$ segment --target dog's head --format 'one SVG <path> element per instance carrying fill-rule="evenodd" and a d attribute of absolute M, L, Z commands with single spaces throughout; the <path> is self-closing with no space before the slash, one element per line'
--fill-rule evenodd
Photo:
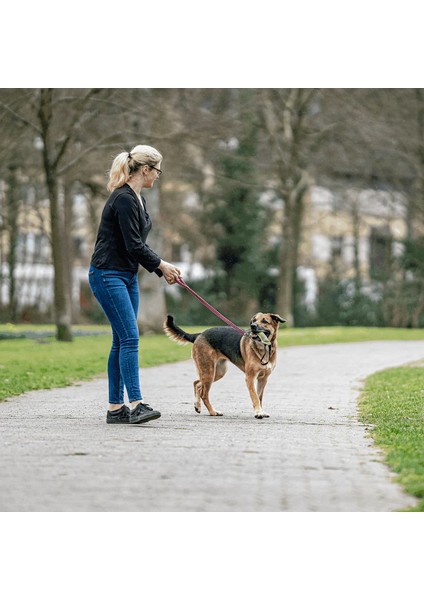
<path fill-rule="evenodd" d="M 250 321 L 250 328 L 253 335 L 257 335 L 258 333 L 263 332 L 271 342 L 274 340 L 277 334 L 280 322 L 281 324 L 287 321 L 277 314 L 271 313 L 260 313 L 255 314 Z"/>

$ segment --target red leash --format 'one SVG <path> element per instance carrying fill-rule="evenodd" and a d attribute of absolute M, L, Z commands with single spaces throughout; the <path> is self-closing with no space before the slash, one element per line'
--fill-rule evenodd
<path fill-rule="evenodd" d="M 195 292 L 185 283 L 181 277 L 176 279 L 176 281 L 179 285 L 185 289 L 191 294 L 202 304 L 225 323 L 230 326 L 243 335 L 245 335 L 246 332 L 237 326 L 224 316 L 207 302 L 200 296 Z"/>

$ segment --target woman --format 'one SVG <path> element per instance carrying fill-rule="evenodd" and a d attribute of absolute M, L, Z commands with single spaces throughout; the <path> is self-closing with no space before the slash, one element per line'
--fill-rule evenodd
<path fill-rule="evenodd" d="M 164 276 L 168 284 L 174 284 L 181 273 L 177 267 L 163 260 L 145 243 L 152 225 L 141 190 L 152 187 L 161 174 L 162 155 L 154 148 L 144 145 L 138 145 L 129 152 L 122 152 L 114 159 L 109 175 L 108 189 L 111 193 L 104 207 L 89 271 L 89 281 L 92 292 L 102 307 L 112 327 L 113 338 L 108 363 L 109 406 L 106 419 L 107 423 L 143 423 L 161 417 L 160 412 L 143 403 L 140 389 L 138 356 L 139 334 L 137 324 L 139 297 L 138 278 L 137 274 L 139 265 L 159 276 Z M 124 385 L 127 391 L 131 410 L 124 404 Z"/>

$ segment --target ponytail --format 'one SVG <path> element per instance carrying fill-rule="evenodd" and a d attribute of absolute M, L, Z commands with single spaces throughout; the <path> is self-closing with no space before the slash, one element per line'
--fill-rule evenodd
<path fill-rule="evenodd" d="M 109 172 L 109 179 L 107 187 L 107 190 L 111 192 L 115 189 L 122 186 L 126 183 L 128 179 L 130 174 L 129 161 L 129 156 L 128 152 L 120 152 L 113 161 L 111 168 Z"/>

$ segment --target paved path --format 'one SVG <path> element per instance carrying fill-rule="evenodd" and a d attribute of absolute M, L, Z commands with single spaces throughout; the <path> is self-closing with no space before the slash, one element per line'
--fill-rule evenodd
<path fill-rule="evenodd" d="M 215 418 L 196 414 L 193 408 L 192 387 L 195 371 L 191 361 L 141 370 L 145 400 L 162 411 L 162 419 L 141 426 L 114 426 L 105 424 L 106 380 L 102 379 L 66 388 L 28 393 L 0 404 L 0 444 L 2 463 L 0 478 L 0 511 L 390 511 L 415 503 L 392 480 L 392 475 L 381 461 L 381 456 L 357 418 L 356 398 L 363 378 L 375 371 L 424 358 L 424 341 L 410 341 L 292 347 L 280 350 L 277 367 L 270 379 L 265 395 L 265 407 L 272 418 L 255 420 L 241 371 L 232 366 L 224 379 L 213 386 L 213 404 L 225 414 Z"/>

